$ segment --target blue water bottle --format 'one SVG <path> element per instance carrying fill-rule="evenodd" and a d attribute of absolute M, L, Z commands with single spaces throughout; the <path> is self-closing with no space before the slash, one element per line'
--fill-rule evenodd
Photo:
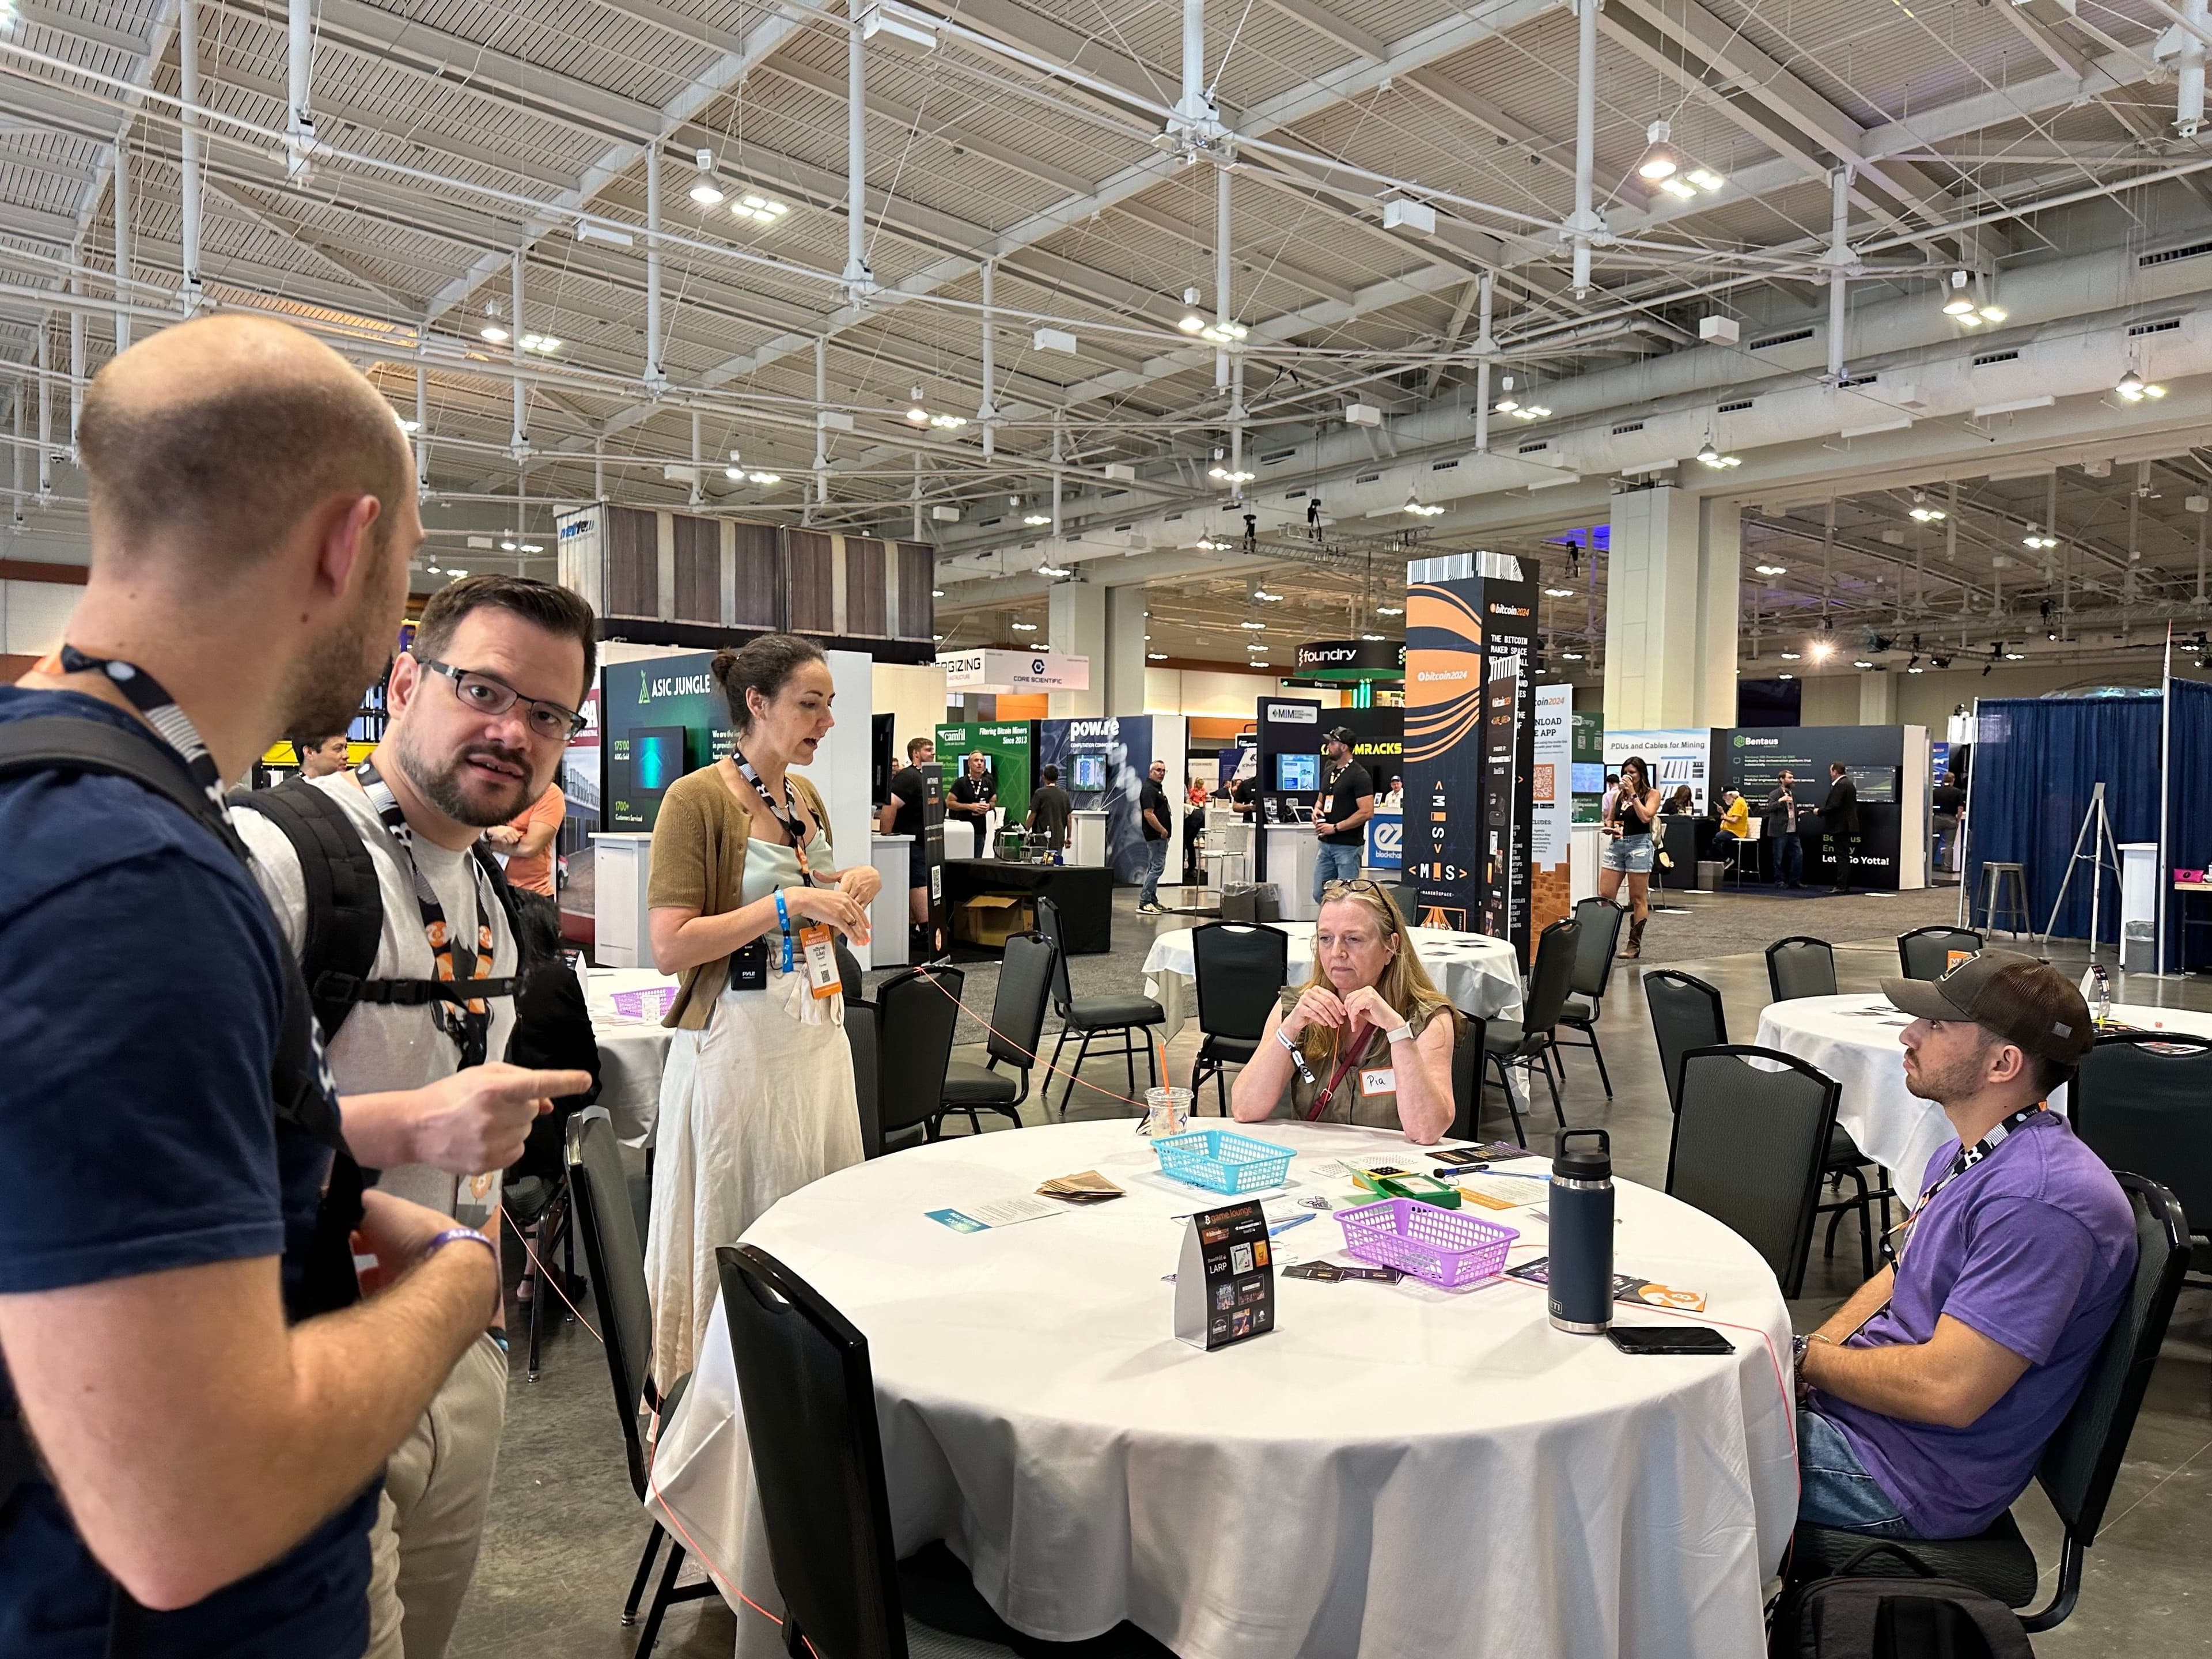
<path fill-rule="evenodd" d="M 1548 1310 L 1552 1326 L 1563 1331 L 1585 1334 L 1604 1334 L 1612 1322 L 1614 1207 L 1608 1133 L 1603 1129 L 1565 1130 L 1558 1135 L 1548 1201 L 1549 1216 Z M 1569 1142 L 1595 1138 L 1597 1146 L 1571 1148 Z"/>

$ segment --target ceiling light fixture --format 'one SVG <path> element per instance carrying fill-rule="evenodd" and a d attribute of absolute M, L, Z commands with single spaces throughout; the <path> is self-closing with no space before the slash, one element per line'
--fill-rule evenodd
<path fill-rule="evenodd" d="M 2028 548 L 2040 550 L 2052 549 L 2057 545 L 2057 539 L 2055 536 L 2041 533 L 2037 526 L 2032 523 L 2027 526 L 2027 532 L 2022 538 L 2022 544 Z"/>
<path fill-rule="evenodd" d="M 723 191 L 713 183 L 714 159 L 712 149 L 702 147 L 695 151 L 695 165 L 698 177 L 688 193 L 693 201 L 703 207 L 717 206 L 725 199 Z"/>
<path fill-rule="evenodd" d="M 1556 598 L 1570 598 L 1575 596 L 1577 590 L 1571 588 L 1553 586 L 1546 588 L 1544 592 L 1547 596 Z"/>
<path fill-rule="evenodd" d="M 1768 577 L 1778 577 L 1787 574 L 1786 568 L 1771 564 L 1760 564 L 1754 567 L 1755 573 Z"/>
<path fill-rule="evenodd" d="M 1966 291 L 1970 275 L 1964 269 L 1954 269 L 1950 272 L 1947 280 L 1946 297 L 1942 307 L 1943 314 L 1962 321 L 1975 317 L 1977 304 L 1972 295 Z"/>
<path fill-rule="evenodd" d="M 501 541 L 499 545 L 502 551 L 512 552 L 518 550 L 517 543 L 513 540 L 509 539 Z"/>
<path fill-rule="evenodd" d="M 1167 660 L 1167 653 L 1146 653 L 1147 660 L 1158 661 Z"/>
<path fill-rule="evenodd" d="M 1041 527 L 1048 526 L 1052 522 L 1051 516 L 1048 514 L 1033 512 L 1024 515 L 1023 521 L 1024 525 L 1032 527 Z"/>
<path fill-rule="evenodd" d="M 1240 627 L 1247 630 L 1259 631 L 1265 629 L 1267 626 L 1265 623 L 1255 620 L 1247 620 L 1240 623 Z"/>
<path fill-rule="evenodd" d="M 1564 660 L 1571 661 L 1581 661 L 1584 659 L 1583 653 L 1570 651 L 1564 651 L 1560 653 Z"/>
<path fill-rule="evenodd" d="M 1510 374 L 1501 377 L 1500 395 L 1493 404 L 1494 413 L 1510 414 L 1518 410 L 1520 404 L 1515 394 L 1515 378 Z"/>
<path fill-rule="evenodd" d="M 747 193 L 732 204 L 732 214 L 741 218 L 748 218 L 763 224 L 774 224 L 790 211 L 788 204 L 753 193 Z"/>
<path fill-rule="evenodd" d="M 1209 476 L 1218 481 L 1238 486 L 1253 481 L 1255 475 L 1250 471 L 1230 467 L 1218 463 L 1209 470 Z"/>
<path fill-rule="evenodd" d="M 1391 605 L 1378 605 L 1376 609 L 1376 613 L 1379 616 L 1396 617 L 1404 615 L 1404 607 Z"/>
<path fill-rule="evenodd" d="M 1383 641 L 1387 636 L 1382 634 L 1370 631 L 1362 633 L 1359 637 L 1364 641 L 1376 642 Z"/>
<path fill-rule="evenodd" d="M 945 597 L 945 590 L 933 587 L 931 591 L 931 597 L 935 599 Z"/>
<path fill-rule="evenodd" d="M 2115 392 L 2123 399 L 2132 403 L 2162 398 L 2166 393 L 2166 388 L 2161 384 L 2145 381 L 2135 368 L 2130 368 L 2115 386 Z"/>
<path fill-rule="evenodd" d="M 1402 510 L 1410 514 L 1425 518 L 1431 518 L 1441 514 L 1447 509 L 1441 504 L 1423 504 L 1415 495 L 1409 494 Z"/>
<path fill-rule="evenodd" d="M 1651 122 L 1647 130 L 1647 150 L 1637 167 L 1637 174 L 1648 182 L 1656 185 L 1675 175 L 1681 168 L 1682 158 L 1671 143 L 1671 126 L 1666 119 Z"/>
<path fill-rule="evenodd" d="M 1030 633 L 1036 631 L 1037 624 L 1021 622 L 1015 622 L 1010 624 L 1014 631 Z"/>
<path fill-rule="evenodd" d="M 1785 661 L 1792 661 L 1800 660 L 1801 653 L 1790 651 L 1785 651 L 1779 653 L 1780 659 Z"/>
<path fill-rule="evenodd" d="M 749 481 L 757 486 L 768 487 L 781 483 L 781 475 L 771 471 L 755 471 L 748 474 Z"/>
<path fill-rule="evenodd" d="M 1712 439 L 1709 434 L 1695 458 L 1703 465 L 1711 470 L 1723 470 L 1741 465 L 1741 458 L 1735 455 L 1721 453 Z"/>
<path fill-rule="evenodd" d="M 724 475 L 726 479 L 733 483 L 740 483 L 744 481 L 744 469 L 738 465 L 733 465 L 724 468 Z"/>
<path fill-rule="evenodd" d="M 413 435 L 421 429 L 421 422 L 410 418 L 401 418 L 398 422 L 404 434 Z"/>
<path fill-rule="evenodd" d="M 484 325 L 480 330 L 480 337 L 491 343 L 499 344 L 507 343 L 509 337 L 508 330 L 495 323 Z"/>
<path fill-rule="evenodd" d="M 1778 680 L 1788 681 L 1793 680 L 1796 677 L 1790 672 L 1784 672 L 1778 673 L 1777 677 Z"/>
<path fill-rule="evenodd" d="M 1947 512 L 1942 508 L 1928 506 L 1923 493 L 1915 491 L 1912 498 L 1914 503 L 1908 514 L 1917 522 L 1925 523 L 1943 521 L 1948 516 Z"/>
<path fill-rule="evenodd" d="M 2021 661 L 2026 659 L 2025 653 L 2014 651 L 2008 651 L 2004 653 L 2004 659 L 2010 661 Z"/>
<path fill-rule="evenodd" d="M 1251 598 L 1256 601 L 1265 603 L 1277 603 L 1281 601 L 1284 595 L 1256 587 L 1252 591 Z"/>
<path fill-rule="evenodd" d="M 1863 670 L 1874 668 L 1875 665 L 1871 659 L 1854 659 L 1854 667 Z"/>
<path fill-rule="evenodd" d="M 563 343 L 559 337 L 535 333 L 524 333 L 518 343 L 522 351 L 550 356 L 559 350 Z"/>

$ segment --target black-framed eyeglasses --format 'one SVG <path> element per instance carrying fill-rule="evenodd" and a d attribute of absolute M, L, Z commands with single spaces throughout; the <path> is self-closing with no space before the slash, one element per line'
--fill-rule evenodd
<path fill-rule="evenodd" d="M 420 667 L 451 680 L 457 697 L 470 711 L 491 716 L 505 714 L 520 701 L 528 703 L 527 722 L 534 734 L 544 739 L 565 744 L 581 732 L 588 722 L 583 714 L 551 701 L 524 698 L 519 691 L 489 673 L 462 669 L 438 659 L 417 658 Z"/>

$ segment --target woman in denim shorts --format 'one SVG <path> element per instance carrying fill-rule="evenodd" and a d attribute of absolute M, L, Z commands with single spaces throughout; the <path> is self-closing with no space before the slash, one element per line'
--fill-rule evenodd
<path fill-rule="evenodd" d="M 1632 917 L 1628 939 L 1620 953 L 1625 959 L 1640 957 L 1641 942 L 1649 917 L 1648 890 L 1655 854 L 1652 825 L 1661 808 L 1658 793 L 1650 784 L 1648 767 L 1641 757 L 1631 757 L 1621 764 L 1619 786 L 1610 797 L 1601 824 L 1604 839 L 1600 876 L 1600 893 L 1607 902 L 1614 903 L 1624 875 L 1629 883 Z"/>

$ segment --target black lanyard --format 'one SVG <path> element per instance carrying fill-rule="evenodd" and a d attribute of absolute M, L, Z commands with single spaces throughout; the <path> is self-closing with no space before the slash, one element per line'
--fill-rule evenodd
<path fill-rule="evenodd" d="M 100 671 L 185 764 L 191 777 L 205 792 L 226 825 L 231 821 L 218 767 L 194 726 L 162 685 L 149 672 L 121 659 L 88 657 L 65 642 L 59 649 L 60 668 L 67 674 Z"/>
<path fill-rule="evenodd" d="M 768 791 L 759 775 L 741 751 L 734 749 L 732 756 L 738 770 L 769 809 L 770 814 L 790 837 L 804 886 L 814 885 L 805 849 L 805 832 L 798 814 L 799 811 L 793 786 L 787 775 L 783 784 L 784 803 L 781 810 Z"/>
<path fill-rule="evenodd" d="M 382 779 L 372 760 L 364 760 L 356 770 L 356 777 L 408 866 L 438 981 L 465 983 L 490 979 L 495 949 L 482 870 L 471 856 L 464 855 L 471 873 L 477 912 L 477 939 L 474 950 L 449 925 L 435 890 L 412 854 L 412 831 L 390 787 Z M 435 1024 L 457 1045 L 462 1069 L 483 1064 L 487 1057 L 489 1022 L 489 1003 L 479 998 L 457 1006 L 441 1000 L 428 1004 Z"/>
<path fill-rule="evenodd" d="M 1990 1156 L 2000 1144 L 2045 1108 L 2039 1101 L 2007 1116 L 1970 1147 L 1962 1146 L 1946 1172 L 1924 1190 L 1900 1229 L 1898 1255 L 1900 1261 L 1915 1223 L 1941 1191 L 1972 1167 Z"/>

